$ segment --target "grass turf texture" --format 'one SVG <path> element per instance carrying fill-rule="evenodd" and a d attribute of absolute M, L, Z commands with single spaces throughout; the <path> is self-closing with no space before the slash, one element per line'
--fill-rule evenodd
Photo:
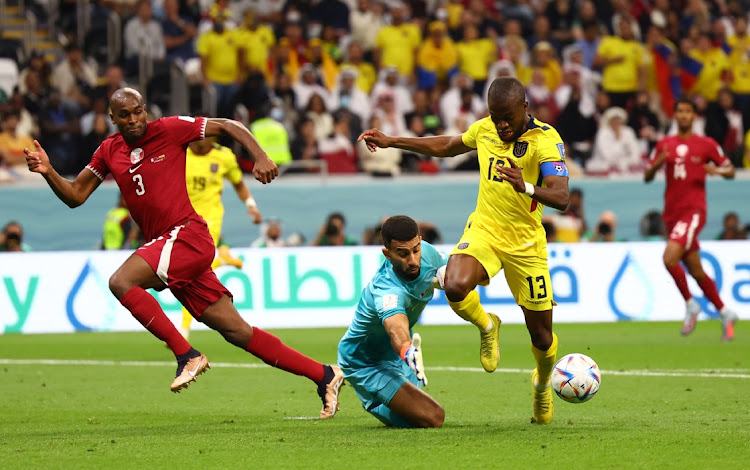
<path fill-rule="evenodd" d="M 443 429 L 419 430 L 389 430 L 364 411 L 350 386 L 342 389 L 341 410 L 332 421 L 293 418 L 317 417 L 321 404 L 310 381 L 265 366 L 252 356 L 228 345 L 214 332 L 195 332 L 192 341 L 216 366 L 179 395 L 168 392 L 174 372 L 170 352 L 147 333 L 0 336 L 0 428 L 0 468 L 317 468 L 548 468 L 554 465 L 600 468 L 746 468 L 750 463 L 750 405 L 747 388 L 750 383 L 750 338 L 740 322 L 734 343 L 721 344 L 719 322 L 703 322 L 690 337 L 680 337 L 678 323 L 557 324 L 560 341 L 559 357 L 574 351 L 592 356 L 603 370 L 602 389 L 589 403 L 571 405 L 557 398 L 555 418 L 549 426 L 530 425 L 531 399 L 529 372 L 533 364 L 527 334 L 522 324 L 501 327 L 501 370 L 491 374 L 480 371 L 478 333 L 470 326 L 416 326 L 424 339 L 425 362 L 430 383 L 426 390 L 447 410 Z M 342 329 L 275 330 L 286 343 L 321 361 L 333 362 Z M 149 365 L 22 364 L 9 359 L 148 361 Z M 619 375 L 644 369 L 661 375 Z M 222 367 L 222 363 L 260 365 L 252 368 Z"/>

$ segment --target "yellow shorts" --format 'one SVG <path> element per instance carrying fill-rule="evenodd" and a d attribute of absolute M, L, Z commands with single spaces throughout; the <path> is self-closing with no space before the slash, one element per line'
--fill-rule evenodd
<path fill-rule="evenodd" d="M 554 304 L 552 286 L 546 257 L 542 257 L 534 255 L 528 256 L 511 255 L 496 248 L 496 243 L 491 235 L 485 230 L 469 223 L 462 237 L 452 251 L 450 255 L 459 254 L 468 255 L 476 259 L 485 269 L 490 280 L 504 268 L 506 280 L 517 304 L 533 311 L 541 311 L 550 310 Z"/>
<path fill-rule="evenodd" d="M 210 234 L 214 241 L 214 246 L 217 247 L 219 246 L 219 241 L 221 237 L 222 225 L 222 220 L 220 219 L 216 220 L 216 219 L 205 218 Z"/>

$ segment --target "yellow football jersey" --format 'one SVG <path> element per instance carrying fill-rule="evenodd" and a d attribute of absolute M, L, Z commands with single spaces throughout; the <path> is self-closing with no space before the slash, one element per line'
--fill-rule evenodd
<path fill-rule="evenodd" d="M 543 187 L 540 165 L 545 162 L 564 162 L 565 152 L 562 140 L 557 131 L 551 126 L 535 119 L 529 122 L 527 129 L 515 142 L 505 143 L 499 137 L 495 126 L 489 116 L 476 122 L 463 134 L 462 139 L 465 145 L 477 149 L 480 169 L 480 180 L 476 210 L 470 217 L 471 224 L 480 224 L 497 242 L 496 248 L 508 254 L 546 256 L 546 237 L 541 221 L 544 206 L 523 193 L 517 192 L 510 184 L 503 180 L 495 169 L 496 164 L 509 165 L 508 160 L 511 159 L 521 168 L 524 181 Z M 557 171 L 563 175 L 564 164 Z"/>
<path fill-rule="evenodd" d="M 206 221 L 214 241 L 217 242 L 220 236 L 224 209 L 221 198 L 225 178 L 233 184 L 240 182 L 242 178 L 242 172 L 237 162 L 235 154 L 228 148 L 214 143 L 213 148 L 205 155 L 197 155 L 189 148 L 187 149 L 186 170 L 186 182 L 189 197 L 194 208 Z"/>

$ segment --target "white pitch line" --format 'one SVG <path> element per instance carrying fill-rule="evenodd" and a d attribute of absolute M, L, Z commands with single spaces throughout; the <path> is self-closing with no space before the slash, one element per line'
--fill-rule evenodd
<path fill-rule="evenodd" d="M 750 379 L 750 369 L 698 369 L 644 370 L 603 370 L 602 375 L 625 376 L 666 377 L 726 378 Z M 13 365 L 49 365 L 72 366 L 119 366 L 142 367 L 171 367 L 175 366 L 175 361 L 125 361 L 103 360 L 73 360 L 51 359 L 6 359 L 0 358 L 0 364 Z M 427 371 L 446 372 L 462 372 L 485 373 L 484 369 L 471 367 L 434 366 L 436 367 L 427 367 Z M 212 367 L 250 369 L 269 367 L 265 364 L 251 363 L 218 363 L 211 363 Z M 515 374 L 520 373 L 528 374 L 532 369 L 508 368 L 498 368 L 495 373 Z"/>

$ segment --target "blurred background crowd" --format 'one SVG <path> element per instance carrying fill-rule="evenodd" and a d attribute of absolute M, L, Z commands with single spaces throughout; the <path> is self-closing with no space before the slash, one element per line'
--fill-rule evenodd
<path fill-rule="evenodd" d="M 530 115 L 555 126 L 566 143 L 571 175 L 605 176 L 640 175 L 658 138 L 677 131 L 671 120 L 673 101 L 684 95 L 696 100 L 700 114 L 693 131 L 715 138 L 737 167 L 750 167 L 750 42 L 747 0 L 59 0 L 0 0 L 0 184 L 34 176 L 26 170 L 23 149 L 39 138 L 61 174 L 79 173 L 101 141 L 116 131 L 108 116 L 108 99 L 119 86 L 131 85 L 144 93 L 152 118 L 175 114 L 201 114 L 238 119 L 247 125 L 283 172 L 367 173 L 385 177 L 408 173 L 435 173 L 478 169 L 474 152 L 443 161 L 390 148 L 371 153 L 355 140 L 362 130 L 374 126 L 391 135 L 420 136 L 463 133 L 474 121 L 487 115 L 486 92 L 492 78 L 513 75 L 526 84 Z M 614 215 L 602 214 L 604 225 L 573 224 L 579 239 L 616 239 Z M 573 203 L 566 214 L 555 214 L 546 221 L 557 239 L 567 242 Z M 236 148 L 242 168 L 249 171 L 253 163 Z"/>
<path fill-rule="evenodd" d="M 314 0 L 9 0 L 0 0 L 2 39 L 0 46 L 1 181 L 24 177 L 22 149 L 35 137 L 43 142 L 62 173 L 77 174 L 100 142 L 115 130 L 107 117 L 107 99 L 116 88 L 128 84 L 144 92 L 152 116 L 202 113 L 239 119 L 250 127 L 277 164 L 302 172 L 364 173 L 387 176 L 405 172 L 422 173 L 476 169 L 476 159 L 470 154 L 442 162 L 392 149 L 371 154 L 355 141 L 362 128 L 377 127 L 389 134 L 418 136 L 462 133 L 476 119 L 486 116 L 486 90 L 493 77 L 516 75 L 527 87 L 530 114 L 557 127 L 567 145 L 574 173 L 596 175 L 638 174 L 657 139 L 675 130 L 670 121 L 673 101 L 682 95 L 696 99 L 701 115 L 694 131 L 717 139 L 738 167 L 748 166 L 750 111 L 750 43 L 747 0 Z"/>

